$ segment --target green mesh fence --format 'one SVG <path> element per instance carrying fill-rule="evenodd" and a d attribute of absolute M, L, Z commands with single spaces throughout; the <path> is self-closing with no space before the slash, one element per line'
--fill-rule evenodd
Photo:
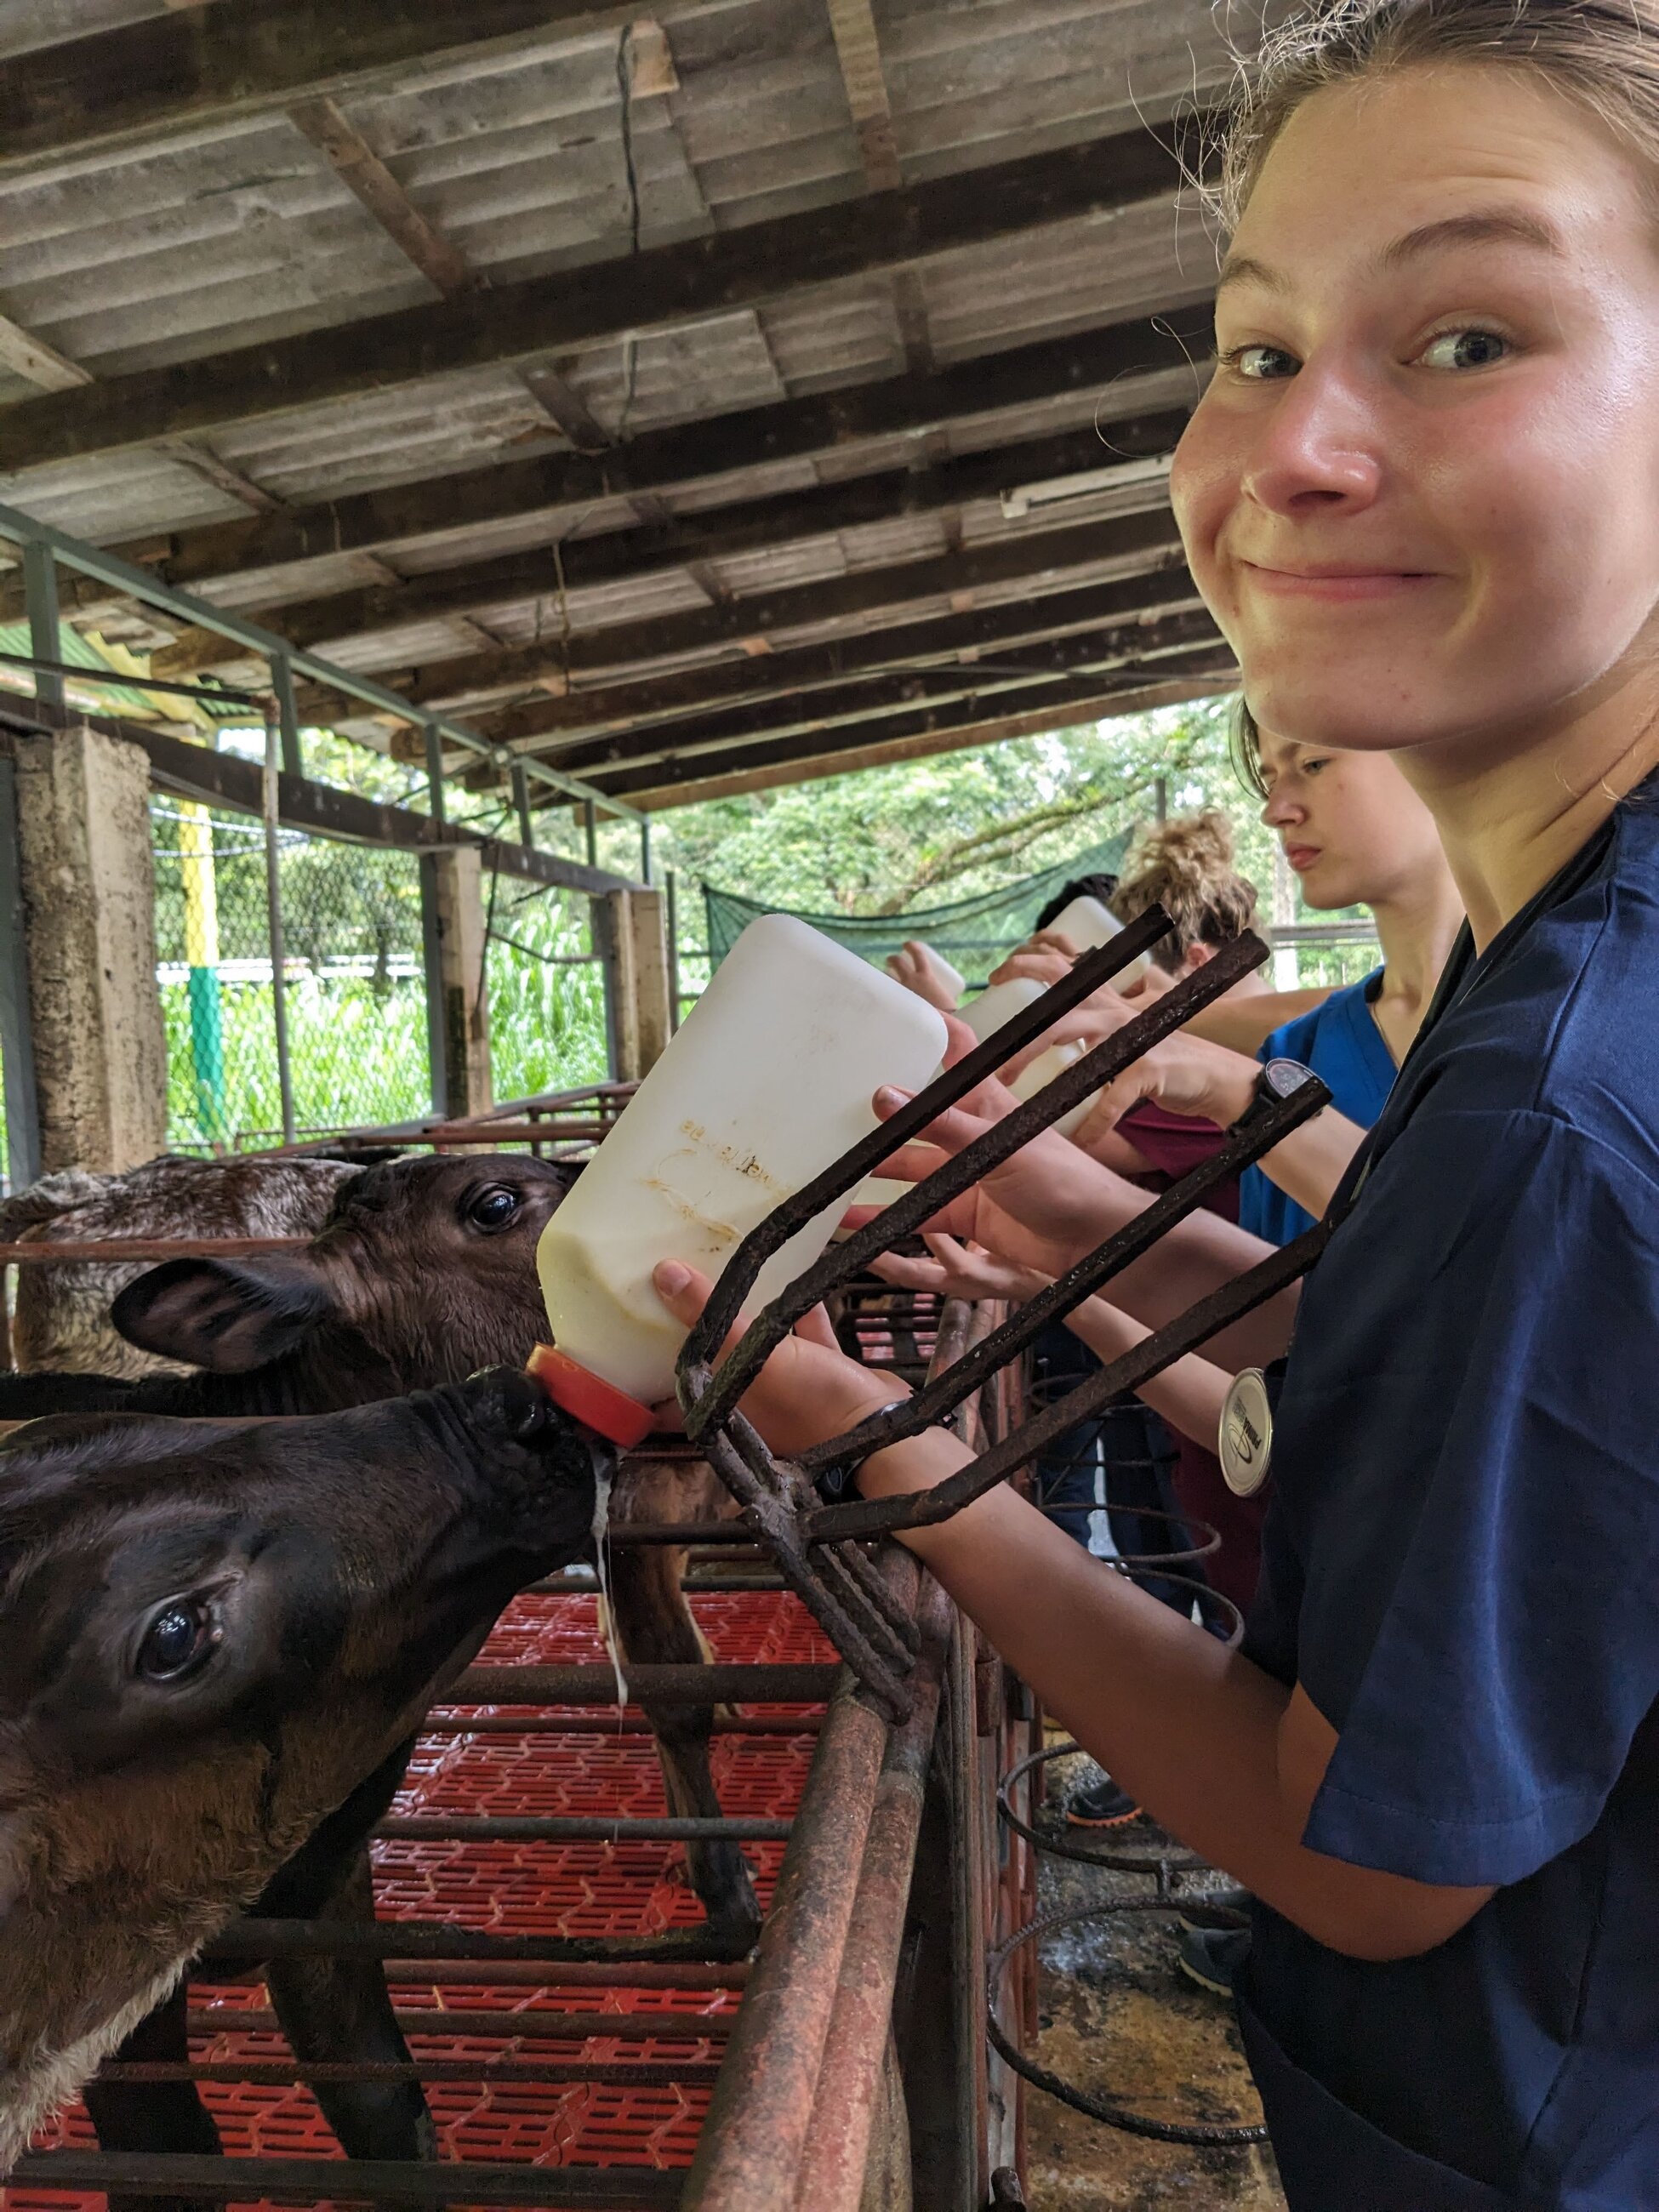
<path fill-rule="evenodd" d="M 1066 861 L 1002 888 L 945 906 L 915 909 L 896 915 L 855 916 L 806 913 L 796 916 L 878 965 L 909 939 L 921 939 L 950 960 L 971 988 L 977 988 L 1012 949 L 1030 933 L 1038 913 L 1066 884 L 1084 874 L 1118 872 L 1134 832 L 1128 830 L 1087 848 Z M 705 884 L 703 890 L 711 969 L 717 968 L 744 927 L 760 915 L 783 910 Z"/>

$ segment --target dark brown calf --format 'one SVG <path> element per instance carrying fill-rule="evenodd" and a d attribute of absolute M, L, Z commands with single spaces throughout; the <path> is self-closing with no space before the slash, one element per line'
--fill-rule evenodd
<path fill-rule="evenodd" d="M 303 1862 L 342 1819 L 361 1837 L 396 1783 L 420 1716 L 473 1656 L 513 1592 L 587 1547 L 598 1474 L 609 1472 L 611 1452 L 569 1423 L 525 1376 L 500 1370 L 463 1385 L 314 1419 L 246 1427 L 125 1417 L 47 1425 L 0 1450 L 0 2174 L 40 2119 L 75 2094 L 103 2057 L 169 1997 L 189 1960 L 229 1917 Z M 387 2006 L 383 2027 L 402 2051 Z"/>

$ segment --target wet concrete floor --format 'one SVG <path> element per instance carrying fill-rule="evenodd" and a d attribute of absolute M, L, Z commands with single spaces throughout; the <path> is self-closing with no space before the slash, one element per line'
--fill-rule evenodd
<path fill-rule="evenodd" d="M 1194 1985 L 1176 1967 L 1177 1922 L 1174 1911 L 1121 1912 L 1060 1929 L 1041 1941 L 1039 2064 L 1085 2091 L 1159 2120 L 1188 2125 L 1260 2121 L 1261 2114 L 1228 2002 Z M 1217 2148 L 1168 2145 L 1112 2129 L 1032 2087 L 1026 2090 L 1027 2193 L 1032 2212 L 1285 2212 L 1271 2153 L 1264 2145 Z M 1154 1893 L 1152 1879 L 1043 1857 L 1040 1909 L 1046 1915 Z M 1096 1847 L 1155 1855 L 1163 1838 L 1145 1821 L 1101 1836 L 1064 1827 L 1058 1812 L 1072 1778 L 1095 1771 L 1085 1762 L 1066 1759 L 1050 1766 L 1050 1803 L 1040 1823 L 1046 1831 Z M 1181 1881 L 1180 1893 L 1197 1895 L 1219 1886 L 1213 1876 Z"/>

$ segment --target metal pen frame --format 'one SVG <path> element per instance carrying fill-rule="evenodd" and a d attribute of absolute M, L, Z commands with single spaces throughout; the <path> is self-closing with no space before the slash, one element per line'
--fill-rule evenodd
<path fill-rule="evenodd" d="M 1152 1248 L 1209 1195 L 1330 1103 L 1330 1092 L 1316 1077 L 1224 1137 L 1218 1149 L 916 1393 L 792 1459 L 774 1455 L 738 1405 L 767 1358 L 808 1311 L 1133 1064 L 1261 963 L 1269 947 L 1247 933 L 1158 998 L 797 1277 L 719 1358 L 762 1266 L 801 1228 L 865 1178 L 1172 930 L 1170 917 L 1155 906 L 1059 981 L 767 1217 L 737 1248 L 681 1353 L 677 1377 L 688 1434 L 744 1509 L 743 1519 L 771 1552 L 785 1580 L 810 1608 L 878 1710 L 897 1723 L 908 1712 L 916 1645 L 914 1621 L 890 1601 L 887 1579 L 865 1545 L 951 1517 L 1019 1469 L 1054 1438 L 1153 1376 L 1294 1283 L 1318 1255 L 1327 1232 L 1317 1228 L 1210 1294 L 927 1492 L 871 1501 L 826 1502 L 819 1484 L 837 1491 L 866 1458 L 940 1421 L 1035 1340 Z"/>

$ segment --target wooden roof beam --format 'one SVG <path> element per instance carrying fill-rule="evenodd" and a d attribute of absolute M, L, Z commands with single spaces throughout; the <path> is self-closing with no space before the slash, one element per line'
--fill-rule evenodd
<path fill-rule="evenodd" d="M 356 8 L 332 0 L 220 0 L 9 55 L 0 76 L 0 173 L 48 167 L 67 155 L 187 131 L 225 118 L 283 108 L 300 97 L 359 92 L 414 64 L 563 30 L 573 38 L 623 25 L 639 12 L 635 0 L 380 0 Z"/>
<path fill-rule="evenodd" d="M 286 111 L 295 128 L 327 161 L 341 180 L 441 297 L 453 299 L 482 290 L 489 281 L 472 267 L 464 252 L 422 216 L 398 180 L 333 100 L 319 95 L 295 104 Z M 580 397 L 553 368 L 543 365 L 523 369 L 520 379 L 532 398 L 577 451 L 601 451 L 610 441 Z"/>
<path fill-rule="evenodd" d="M 457 702 L 493 690 L 563 684 L 567 678 L 688 655 L 726 645 L 744 647 L 757 641 L 787 652 L 773 635 L 823 623 L 883 617 L 902 606 L 1015 582 L 1033 598 L 1086 581 L 1086 571 L 1115 561 L 1148 574 L 1180 564 L 1182 554 L 1172 517 L 1164 509 L 975 546 L 955 554 L 868 570 L 709 607 L 580 632 L 555 648 L 544 645 L 456 658 L 408 671 L 383 670 L 377 679 L 399 690 L 416 708 Z M 328 712 L 327 700 L 307 687 L 301 712 Z"/>
<path fill-rule="evenodd" d="M 782 786 L 830 778 L 981 746 L 1003 740 L 1043 733 L 1053 726 L 1052 718 L 1026 716 L 909 738 L 873 743 L 863 748 L 826 755 L 800 757 L 784 763 L 711 775 L 706 779 L 638 793 L 632 802 L 641 812 L 653 813 L 680 806 L 739 796 Z M 1214 676 L 1150 683 L 1109 695 L 1098 703 L 1097 720 L 1112 719 L 1207 696 L 1231 687 L 1231 679 Z"/>
<path fill-rule="evenodd" d="M 588 778 L 655 761 L 678 762 L 794 735 L 974 701 L 990 705 L 1002 695 L 1036 699 L 1043 687 L 1062 716 L 1070 701 L 1096 697 L 1121 667 L 1138 668 L 1153 657 L 1205 648 L 1216 654 L 1227 650 L 1207 610 L 1196 609 L 1151 624 L 1136 623 L 1067 642 L 1065 649 L 1007 650 L 977 664 L 904 671 L 803 696 L 767 702 L 696 721 L 680 721 L 575 743 L 544 756 L 562 771 Z"/>
<path fill-rule="evenodd" d="M 671 494 L 740 470 L 830 452 L 843 455 L 861 442 L 1008 413 L 1016 434 L 1028 410 L 1056 399 L 1101 394 L 1096 420 L 1113 424 L 1136 404 L 1133 380 L 1186 369 L 1193 351 L 1208 348 L 1208 301 L 1164 316 L 1129 320 L 1077 336 L 981 356 L 927 377 L 893 378 L 836 393 L 773 403 L 706 421 L 643 433 L 614 453 L 514 460 L 290 510 L 283 519 L 206 525 L 173 534 L 159 553 L 154 533 L 118 550 L 127 559 L 156 566 L 164 580 L 185 588 L 252 569 L 417 540 L 423 536 L 544 513 L 554 536 L 561 518 L 618 495 Z"/>
<path fill-rule="evenodd" d="M 520 362 L 783 297 L 1076 219 L 1104 216 L 1170 195 L 1181 179 L 1171 137 L 1139 127 L 1124 134 L 878 196 L 774 219 L 572 270 L 554 284 L 538 278 L 125 375 L 75 392 L 46 394 L 0 411 L 0 472 L 140 447 L 164 435 L 209 430 L 495 364 Z M 167 27 L 241 15 L 241 7 L 158 20 Z M 337 10 L 349 22 L 365 11 Z"/>
<path fill-rule="evenodd" d="M 731 599 L 708 563 L 799 541 L 994 498 L 1015 484 L 1091 472 L 1117 459 L 1152 459 L 1170 453 L 1187 422 L 1185 411 L 1177 410 L 1115 425 L 1109 452 L 1093 427 L 1012 449 L 965 456 L 930 470 L 900 470 L 704 511 L 681 521 L 660 508 L 653 525 L 562 543 L 556 570 L 547 546 L 425 572 L 387 586 L 355 586 L 301 601 L 256 602 L 260 619 L 297 645 L 314 646 L 541 597 L 562 585 L 568 592 L 690 572 L 710 600 Z M 174 678 L 237 663 L 241 650 L 213 630 L 189 629 L 153 665 L 155 674 Z M 1162 498 L 1161 488 L 1148 483 L 1142 497 L 1148 507 Z M 1047 512 L 1058 522 L 1065 510 L 1058 502 Z"/>
<path fill-rule="evenodd" d="M 890 107 L 871 0 L 826 0 L 842 80 L 856 133 L 867 184 L 874 192 L 899 189 L 903 181 L 894 133 Z"/>
<path fill-rule="evenodd" d="M 286 113 L 296 130 L 325 159 L 343 183 L 441 297 L 454 298 L 480 289 L 482 280 L 461 251 L 425 219 L 393 175 L 332 99 L 319 94 L 289 106 Z"/>
<path fill-rule="evenodd" d="M 645 811 L 727 793 L 736 787 L 733 780 L 777 771 L 775 781 L 790 782 L 874 763 L 869 756 L 878 750 L 890 758 L 906 757 L 902 748 L 917 743 L 937 752 L 1051 732 L 1122 712 L 1125 695 L 1144 696 L 1150 686 L 1182 687 L 1174 696 L 1196 696 L 1234 687 L 1238 678 L 1230 656 L 1206 646 L 1188 654 L 1124 669 L 1117 678 L 1103 680 L 1097 696 L 1060 703 L 1012 691 L 966 707 L 954 704 L 845 726 L 838 730 L 800 733 L 726 755 L 700 756 L 684 763 L 646 765 L 604 778 L 601 787 Z"/>
<path fill-rule="evenodd" d="M 998 659 L 1010 650 L 1049 653 L 1055 665 L 1068 665 L 1106 623 L 1152 621 L 1190 610 L 1197 604 L 1196 588 L 1184 568 L 1173 567 L 1148 576 L 1135 576 L 974 613 L 930 617 L 784 653 L 730 659 L 648 679 L 601 684 L 560 696 L 538 698 L 493 716 L 471 716 L 471 726 L 494 742 L 554 758 L 554 738 L 571 742 L 659 724 L 668 720 L 759 701 L 804 696 L 847 682 L 864 671 L 927 665 L 939 672 L 969 665 L 988 650 Z"/>
<path fill-rule="evenodd" d="M 44 392 L 60 392 L 81 389 L 97 381 L 92 373 L 11 319 L 0 314 L 0 363 Z M 208 447 L 188 440 L 168 438 L 157 442 L 167 457 L 252 508 L 264 512 L 282 512 L 282 502 L 223 460 Z M 110 594 L 100 587 L 100 604 L 108 604 Z M 21 590 L 13 596 L 21 603 Z"/>

